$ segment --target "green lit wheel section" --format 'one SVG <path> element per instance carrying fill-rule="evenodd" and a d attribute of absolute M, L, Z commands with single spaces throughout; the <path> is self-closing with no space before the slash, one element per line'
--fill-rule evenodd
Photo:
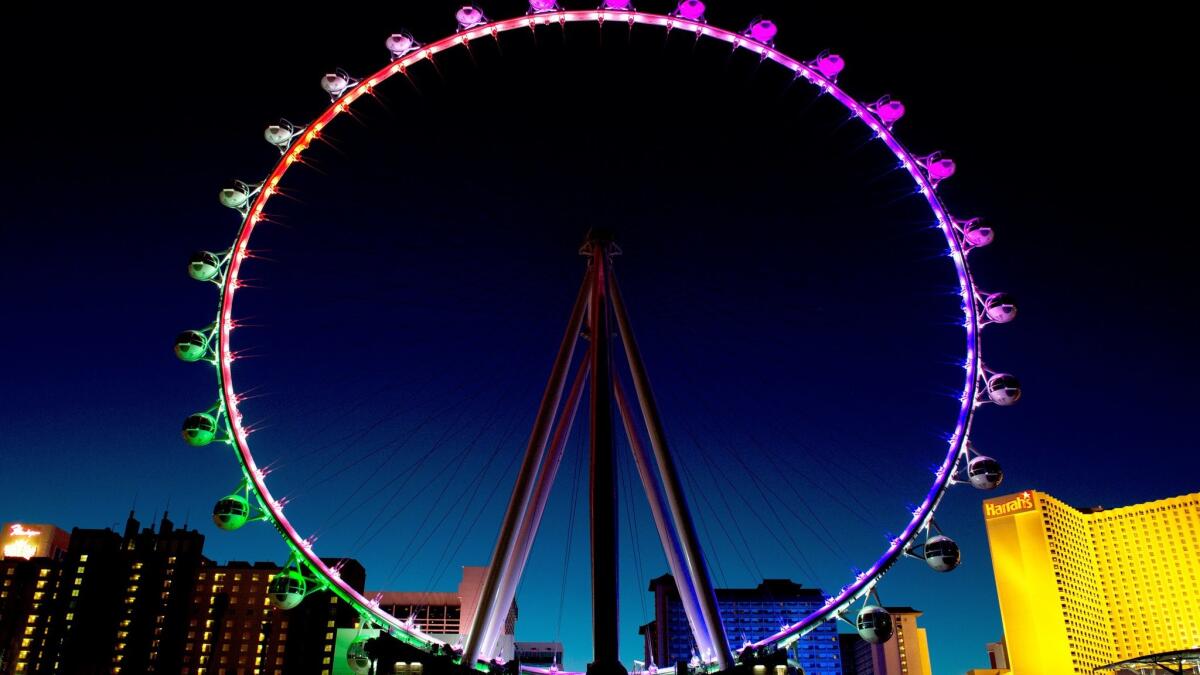
<path fill-rule="evenodd" d="M 823 609 L 769 638 L 743 648 L 753 652 L 787 645 L 821 622 L 844 617 L 857 600 L 867 605 L 858 613 L 859 633 L 890 632 L 890 615 L 867 603 L 882 575 L 903 556 L 912 556 L 920 534 L 930 537 L 934 512 L 951 484 L 968 482 L 985 490 L 996 486 L 1002 477 L 998 463 L 975 452 L 967 439 L 977 406 L 987 403 L 1010 406 L 1021 396 L 1017 378 L 988 369 L 982 361 L 980 330 L 989 323 L 1005 323 L 1015 316 L 1015 306 L 996 299 L 1004 294 L 983 294 L 975 287 L 966 260 L 968 251 L 991 242 L 991 230 L 974 220 L 962 221 L 951 217 L 935 191 L 939 183 L 954 173 L 954 163 L 937 153 L 922 157 L 909 152 L 890 130 L 903 113 L 903 105 L 885 99 L 863 104 L 836 85 L 837 74 L 845 64 L 835 55 L 822 54 L 816 61 L 800 61 L 778 51 L 771 42 L 775 26 L 762 20 L 743 33 L 712 27 L 703 20 L 703 2 L 684 0 L 676 14 L 666 15 L 634 11 L 625 0 L 606 2 L 601 10 L 560 10 L 552 0 L 537 0 L 528 16 L 489 22 L 477 8 L 465 7 L 458 12 L 459 32 L 423 47 L 404 34 L 395 34 L 386 42 L 393 62 L 360 81 L 339 70 L 325 76 L 320 84 L 332 98 L 331 105 L 309 125 L 300 128 L 286 122 L 268 127 L 264 138 L 280 151 L 280 158 L 262 183 L 237 182 L 220 191 L 220 202 L 242 216 L 234 245 L 222 253 L 198 252 L 187 263 L 190 277 L 220 287 L 218 317 L 208 328 L 179 334 L 173 348 L 181 361 L 211 363 L 217 375 L 218 399 L 208 409 L 188 416 L 181 431 L 185 441 L 196 448 L 220 442 L 233 450 L 243 476 L 238 488 L 217 503 L 212 517 L 220 529 L 235 531 L 251 521 L 268 520 L 287 543 L 291 553 L 286 567 L 271 584 L 268 595 L 277 607 L 290 610 L 311 593 L 328 590 L 357 610 L 365 627 L 373 626 L 410 645 L 434 653 L 454 653 L 453 647 L 390 615 L 342 581 L 337 567 L 330 567 L 313 552 L 313 540 L 302 537 L 284 515 L 285 502 L 273 496 L 266 483 L 267 471 L 257 466 L 248 441 L 251 429 L 244 427 L 231 372 L 236 356 L 229 338 L 237 326 L 232 310 L 242 263 L 251 256 L 249 246 L 255 227 L 266 219 L 265 208 L 284 176 L 331 122 L 384 81 L 444 51 L 481 39 L 497 39 L 501 32 L 555 24 L 621 22 L 685 31 L 725 42 L 783 66 L 840 102 L 894 153 L 928 203 L 946 240 L 959 280 L 966 333 L 965 379 L 959 416 L 930 491 L 913 512 L 907 526 L 873 566 L 828 600 Z M 947 569 L 956 564 L 957 549 L 950 540 L 947 553 L 936 561 Z M 348 655 L 351 664 L 363 662 L 362 644 L 355 642 Z M 480 661 L 471 666 L 488 672 L 494 665 Z"/>

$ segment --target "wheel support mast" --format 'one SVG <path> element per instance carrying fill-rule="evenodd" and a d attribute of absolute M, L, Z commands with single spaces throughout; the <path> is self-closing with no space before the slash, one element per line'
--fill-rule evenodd
<path fill-rule="evenodd" d="M 619 540 L 613 404 L 619 412 L 660 539 L 700 653 L 723 671 L 735 665 L 719 614 L 715 594 L 647 376 L 611 266 L 611 258 L 620 252 L 609 233 L 592 231 L 580 251 L 588 260 L 588 269 L 556 358 L 501 528 L 462 655 L 462 664 L 491 661 L 558 472 L 586 382 L 590 385 L 590 490 L 591 570 L 594 656 L 588 670 L 592 675 L 625 675 L 619 657 Z M 620 337 L 650 445 L 649 451 L 643 442 L 631 406 L 612 363 L 612 337 Z M 590 347 L 580 363 L 565 403 L 561 400 L 566 379 L 585 320 Z"/>

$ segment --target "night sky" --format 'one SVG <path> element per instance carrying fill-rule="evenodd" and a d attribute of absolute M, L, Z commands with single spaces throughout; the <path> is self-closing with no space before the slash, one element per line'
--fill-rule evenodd
<path fill-rule="evenodd" d="M 737 587 L 780 576 L 833 592 L 878 555 L 927 488 L 954 418 L 964 350 L 952 267 L 930 215 L 891 155 L 833 101 L 753 55 L 655 28 L 589 25 L 522 31 L 454 51 L 385 84 L 289 175 L 255 236 L 237 305 L 236 380 L 255 450 L 301 531 L 320 533 L 319 552 L 362 559 L 371 590 L 452 590 L 461 565 L 485 565 L 545 378 L 585 265 L 576 251 L 588 227 L 614 227 L 624 253 L 615 262 L 717 583 Z M 233 456 L 215 446 L 193 450 L 179 439 L 179 423 L 216 397 L 210 368 L 178 362 L 169 350 L 175 333 L 211 322 L 217 290 L 186 277 L 187 255 L 230 245 L 238 220 L 215 197 L 228 180 L 264 177 L 276 155 L 260 134 L 282 115 L 301 125 L 326 104 L 317 79 L 337 66 L 362 76 L 385 64 L 384 37 L 403 27 L 428 42 L 454 29 L 451 3 L 374 11 L 341 8 L 317 17 L 281 10 L 26 17 L 36 48 L 8 42 L 10 79 L 0 232 L 8 305 L 0 347 L 9 358 L 0 395 L 0 520 L 115 527 L 133 504 L 144 521 L 163 510 L 207 534 L 206 555 L 217 560 L 283 560 L 285 548 L 266 526 L 222 534 L 208 518 L 212 503 L 239 482 Z M 1002 493 L 1039 488 L 1073 505 L 1120 505 L 1196 491 L 1200 466 L 1193 420 L 1195 263 L 1185 233 L 1196 225 L 1185 166 L 1196 151 L 1179 42 L 1124 15 L 1069 23 L 1010 10 L 984 17 L 978 7 L 934 14 L 908 7 L 832 13 L 763 0 L 712 4 L 709 22 L 737 29 L 761 13 L 780 23 L 779 47 L 802 58 L 830 47 L 849 62 L 839 83 L 865 101 L 890 92 L 909 107 L 897 134 L 915 152 L 942 150 L 960 166 L 942 193 L 956 216 L 983 216 L 998 230 L 995 244 L 971 255 L 980 286 L 1017 295 L 1020 318 L 985 331 L 988 364 L 1021 377 L 1026 396 L 1015 409 L 983 408 L 974 439 L 1008 471 Z M 950 492 L 937 520 L 964 548 L 964 566 L 949 576 L 904 562 L 880 586 L 884 603 L 921 608 L 938 675 L 982 666 L 1001 629 L 979 502 L 987 495 L 963 487 Z M 565 641 L 569 668 L 589 661 L 584 418 L 579 421 L 519 596 L 518 639 Z M 623 444 L 620 507 L 635 516 L 622 525 L 622 650 L 627 662 L 642 655 L 635 626 L 652 618 L 644 585 L 666 569 Z M 523 13 L 524 3 L 496 1 L 483 7 L 494 19 Z M 643 1 L 639 9 L 666 11 L 670 3 Z"/>

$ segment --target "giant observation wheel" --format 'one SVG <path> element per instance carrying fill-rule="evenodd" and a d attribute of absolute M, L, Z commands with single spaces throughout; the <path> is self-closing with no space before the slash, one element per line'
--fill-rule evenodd
<path fill-rule="evenodd" d="M 592 386 L 608 386 L 630 438 L 655 517 L 701 656 L 698 668 L 712 672 L 750 663 L 791 643 L 823 622 L 848 618 L 869 641 L 886 641 L 892 633 L 890 616 L 872 599 L 883 575 L 904 557 L 923 558 L 934 570 L 949 571 L 959 564 L 959 547 L 938 528 L 933 515 L 950 487 L 963 482 L 984 490 L 996 487 L 1004 477 L 998 463 L 974 450 L 969 439 L 977 410 L 986 404 L 1012 406 L 1022 394 L 1016 377 L 988 368 L 983 359 L 981 333 L 987 325 L 1011 322 L 1017 311 L 1010 295 L 979 290 L 968 262 L 971 252 L 992 242 L 993 231 L 979 220 L 952 216 L 937 192 L 940 184 L 955 173 L 955 162 L 939 153 L 916 154 L 904 146 L 893 130 L 906 112 L 902 102 L 886 97 L 869 102 L 851 95 L 837 84 L 845 64 L 840 56 L 825 52 L 810 60 L 792 58 L 774 47 L 775 23 L 761 18 L 741 32 L 708 25 L 702 1 L 684 0 L 669 15 L 635 10 L 629 0 L 605 0 L 599 9 L 566 10 L 554 0 L 531 0 L 527 15 L 493 22 L 474 6 L 463 6 L 456 14 L 458 29 L 453 35 L 422 45 L 407 33 L 397 33 L 385 40 L 392 61 L 361 80 L 339 71 L 325 75 L 320 83 L 332 102 L 323 113 L 303 127 L 284 122 L 268 127 L 264 138 L 280 151 L 280 158 L 261 182 L 238 182 L 220 192 L 220 202 L 242 216 L 234 245 L 221 253 L 199 252 L 189 261 L 189 275 L 220 287 L 219 312 L 210 327 L 179 334 L 174 352 L 182 361 L 211 363 L 217 375 L 218 397 L 212 406 L 185 419 L 182 436 L 193 447 L 220 443 L 232 448 L 243 474 L 239 488 L 216 504 L 213 520 L 224 530 L 235 530 L 252 521 L 268 521 L 280 534 L 292 553 L 286 568 L 270 585 L 272 603 L 288 610 L 317 590 L 329 590 L 356 609 L 363 621 L 416 648 L 442 654 L 484 672 L 498 665 L 491 652 L 495 632 L 511 599 L 560 458 L 562 435 L 568 433 L 584 380 L 591 374 Z M 840 104 L 893 154 L 924 199 L 944 238 L 960 291 L 965 350 L 960 404 L 931 486 L 881 555 L 814 612 L 761 641 L 731 646 L 721 627 L 708 574 L 666 445 L 649 385 L 609 262 L 614 243 L 595 232 L 584 247 L 590 265 L 567 329 L 492 560 L 485 599 L 466 644 L 448 645 L 409 620 L 394 616 L 341 580 L 338 566 L 325 563 L 314 550 L 314 539 L 299 532 L 285 514 L 286 500 L 274 496 L 268 484 L 269 472 L 256 462 L 249 429 L 243 422 L 234 374 L 237 355 L 231 339 L 238 326 L 234 311 L 242 266 L 252 255 L 251 240 L 258 225 L 268 220 L 268 205 L 288 173 L 329 127 L 383 82 L 450 50 L 466 48 L 476 40 L 499 40 L 502 33 L 542 26 L 612 22 L 693 33 L 697 39 L 722 41 L 780 66 Z M 607 385 L 598 370 L 610 368 L 601 337 L 616 333 L 623 342 L 652 451 L 635 442 L 634 408 L 619 384 Z M 580 333 L 590 331 L 592 345 L 568 393 L 565 385 L 568 366 Z M 349 657 L 362 668 L 360 645 Z"/>

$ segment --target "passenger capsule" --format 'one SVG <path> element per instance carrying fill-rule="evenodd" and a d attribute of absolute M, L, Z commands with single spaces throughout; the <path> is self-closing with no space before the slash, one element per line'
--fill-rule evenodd
<path fill-rule="evenodd" d="M 675 13 L 678 16 L 693 21 L 704 21 L 704 17 L 706 8 L 705 4 L 699 0 L 682 0 L 678 5 Z"/>
<path fill-rule="evenodd" d="M 393 60 L 399 59 L 417 49 L 419 45 L 413 37 L 406 33 L 395 33 L 388 37 L 385 43 L 386 47 L 390 53 Z"/>
<path fill-rule="evenodd" d="M 884 608 L 873 605 L 869 605 L 862 608 L 856 617 L 856 624 L 857 632 L 864 641 L 873 644 L 881 644 L 886 642 L 893 636 L 893 624 L 891 615 Z"/>
<path fill-rule="evenodd" d="M 629 10 L 633 8 L 631 0 L 605 0 L 602 4 L 602 9 L 613 10 Z"/>
<path fill-rule="evenodd" d="M 838 55 L 825 52 L 818 57 L 814 65 L 819 72 L 828 80 L 835 81 L 838 75 L 845 67 L 845 61 Z"/>
<path fill-rule="evenodd" d="M 305 599 L 307 582 L 300 573 L 294 570 L 289 569 L 281 572 L 272 579 L 268 588 L 268 595 L 271 603 L 276 607 L 283 610 L 289 610 L 295 608 Z"/>
<path fill-rule="evenodd" d="M 186 442 L 195 447 L 206 446 L 214 440 L 217 429 L 217 423 L 214 417 L 207 413 L 197 413 L 187 417 L 182 426 L 182 435 Z"/>
<path fill-rule="evenodd" d="M 771 45 L 778 32 L 777 25 L 772 21 L 763 19 L 754 22 L 749 28 L 746 33 L 751 39 L 764 44 Z"/>
<path fill-rule="evenodd" d="M 529 12 L 533 13 L 537 13 L 554 11 L 558 9 L 557 0 L 530 0 L 529 5 Z"/>
<path fill-rule="evenodd" d="M 931 180 L 936 183 L 949 178 L 956 172 L 956 167 L 955 162 L 951 159 L 941 157 L 940 153 L 935 153 L 924 160 L 924 166 Z"/>
<path fill-rule="evenodd" d="M 275 124 L 268 126 L 264 132 L 264 137 L 267 142 L 276 147 L 283 149 L 287 148 L 290 144 L 295 130 L 287 126 Z"/>
<path fill-rule="evenodd" d="M 175 338 L 174 352 L 179 359 L 185 362 L 197 362 L 208 354 L 208 337 L 201 331 L 189 330 L 181 333 Z"/>
<path fill-rule="evenodd" d="M 983 490 L 993 490 L 1002 483 L 1004 476 L 1002 468 L 999 462 L 991 457 L 983 456 L 977 456 L 969 461 L 967 469 L 968 478 L 975 488 Z"/>
<path fill-rule="evenodd" d="M 334 100 L 340 97 L 350 85 L 350 78 L 344 73 L 339 71 L 334 73 L 329 73 L 323 76 L 321 83 L 322 89 L 326 91 Z"/>
<path fill-rule="evenodd" d="M 358 675 L 364 675 L 370 671 L 371 663 L 371 659 L 366 648 L 367 638 L 361 638 L 351 643 L 347 649 L 346 658 L 349 669 Z"/>
<path fill-rule="evenodd" d="M 988 318 L 992 321 L 998 323 L 1008 323 L 1017 317 L 1017 307 L 1014 300 L 1010 294 L 1004 293 L 995 293 L 987 296 L 984 301 L 985 311 Z"/>
<path fill-rule="evenodd" d="M 872 109 L 884 124 L 890 129 L 897 121 L 903 117 L 906 111 L 904 104 L 900 101 L 894 100 L 889 97 L 884 97 L 873 105 Z"/>
<path fill-rule="evenodd" d="M 1011 374 L 999 373 L 988 378 L 987 386 L 989 399 L 996 404 L 1003 406 L 1010 406 L 1016 403 L 1021 397 L 1021 387 L 1018 379 Z"/>
<path fill-rule="evenodd" d="M 482 24 L 486 21 L 484 14 L 479 8 L 468 5 L 461 8 L 457 11 L 455 17 L 458 22 L 460 31 L 469 29 Z"/>
<path fill-rule="evenodd" d="M 991 243 L 994 238 L 994 232 L 992 228 L 984 224 L 981 220 L 976 218 L 965 222 L 961 224 L 964 240 L 973 247 L 982 247 Z"/>
<path fill-rule="evenodd" d="M 220 260 L 215 254 L 205 251 L 200 251 L 193 254 L 189 260 L 188 267 L 189 276 L 194 279 L 200 281 L 205 281 L 212 280 L 219 273 L 221 265 Z"/>
<path fill-rule="evenodd" d="M 222 205 L 235 210 L 240 210 L 244 209 L 249 201 L 250 197 L 249 191 L 240 184 L 235 186 L 222 189 L 219 194 L 219 198 Z"/>
<path fill-rule="evenodd" d="M 961 562 L 961 551 L 956 542 L 946 536 L 938 535 L 927 540 L 923 550 L 924 559 L 931 568 L 939 572 L 949 572 L 956 568 Z"/>
<path fill-rule="evenodd" d="M 242 495 L 232 494 L 221 499 L 215 504 L 212 515 L 214 523 L 221 529 L 227 531 L 235 531 L 245 525 L 249 518 L 250 510 L 248 502 Z"/>

